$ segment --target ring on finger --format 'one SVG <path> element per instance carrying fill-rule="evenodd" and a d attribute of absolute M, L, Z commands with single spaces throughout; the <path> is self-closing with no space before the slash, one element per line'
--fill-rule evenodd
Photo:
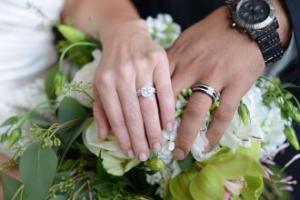
<path fill-rule="evenodd" d="M 153 96 L 156 92 L 156 89 L 152 86 L 147 85 L 145 86 L 144 86 L 137 90 L 137 96 L 140 97 L 149 97 Z"/>
<path fill-rule="evenodd" d="M 192 87 L 192 91 L 193 93 L 196 92 L 200 92 L 205 94 L 209 96 L 212 100 L 214 102 L 218 101 L 220 99 L 220 95 L 221 95 L 219 91 L 218 91 L 214 88 L 206 84 L 196 84 Z"/>

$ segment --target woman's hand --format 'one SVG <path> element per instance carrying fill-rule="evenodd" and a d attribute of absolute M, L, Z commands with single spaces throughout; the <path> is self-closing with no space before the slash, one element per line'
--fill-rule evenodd
<path fill-rule="evenodd" d="M 172 89 L 169 69 L 169 65 L 166 52 L 156 44 L 152 40 L 147 30 L 147 25 L 145 21 L 141 20 L 133 20 L 116 24 L 112 24 L 101 32 L 101 39 L 103 46 L 103 55 L 95 76 L 94 87 L 95 95 L 94 112 L 97 122 L 101 139 L 106 137 L 110 125 L 124 153 L 130 157 L 136 156 L 143 161 L 148 159 L 149 155 L 149 148 L 160 150 L 162 143 L 162 128 L 171 129 L 175 118 L 175 110 L 174 95 Z M 137 90 L 144 86 L 155 86 L 157 93 L 157 99 L 155 95 L 149 97 L 137 97 Z"/>
<path fill-rule="evenodd" d="M 168 53 L 172 74 L 172 85 L 176 96 L 182 89 L 191 87 L 195 84 L 206 84 L 221 92 L 220 106 L 214 113 L 207 135 L 209 143 L 207 150 L 211 149 L 218 144 L 227 127 L 230 123 L 242 97 L 262 73 L 265 65 L 260 51 L 255 41 L 252 41 L 246 33 L 242 33 L 230 27 L 229 9 L 225 7 L 221 7 L 215 11 L 209 16 L 202 21 L 196 24 L 184 32 Z M 183 117 L 182 124 L 179 130 L 179 134 L 174 155 L 178 159 L 184 159 L 190 150 L 207 113 L 212 103 L 211 98 L 205 94 L 197 92 L 193 94 L 189 101 Z M 288 23 L 286 18 L 278 17 L 281 27 L 280 34 L 282 39 L 287 40 L 288 30 Z"/>

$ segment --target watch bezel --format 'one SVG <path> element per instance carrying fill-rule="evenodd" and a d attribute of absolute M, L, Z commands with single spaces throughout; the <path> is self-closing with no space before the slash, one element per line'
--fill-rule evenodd
<path fill-rule="evenodd" d="M 275 8 L 272 2 L 272 0 L 264 0 L 269 6 L 270 11 L 268 17 L 263 21 L 258 23 L 252 24 L 246 22 L 238 16 L 238 12 L 240 7 L 248 0 L 240 0 L 236 5 L 233 13 L 233 17 L 235 22 L 241 27 L 246 29 L 247 30 L 256 30 L 263 29 L 268 26 L 274 21 L 276 17 Z"/>

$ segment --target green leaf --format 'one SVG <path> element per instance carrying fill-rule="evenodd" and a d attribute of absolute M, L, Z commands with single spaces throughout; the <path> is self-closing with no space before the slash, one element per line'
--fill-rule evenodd
<path fill-rule="evenodd" d="M 192 155 L 190 154 L 183 160 L 178 161 L 179 166 L 182 171 L 188 171 L 193 165 L 195 160 L 194 159 Z"/>
<path fill-rule="evenodd" d="M 75 140 L 80 136 L 83 131 L 87 129 L 88 126 L 90 125 L 92 120 L 90 119 L 88 119 L 83 122 L 78 122 L 78 124 L 76 126 L 64 131 L 62 136 L 62 139 L 64 144 L 63 153 L 61 157 L 60 156 L 59 168 L 61 168 L 63 162 L 65 157 Z"/>
<path fill-rule="evenodd" d="M 183 200 L 181 199 L 187 200 L 191 200 L 193 199 L 189 191 L 189 186 L 190 184 L 197 174 L 197 171 L 191 170 L 190 171 L 183 173 L 179 175 L 170 181 L 169 186 L 169 196 L 170 194 L 172 198 L 170 199 L 179 200 Z"/>
<path fill-rule="evenodd" d="M 76 119 L 84 119 L 90 117 L 91 115 L 79 102 L 74 99 L 70 97 L 65 97 L 60 104 L 58 111 L 58 119 L 60 123 L 61 123 Z"/>
<path fill-rule="evenodd" d="M 223 181 L 218 169 L 211 165 L 208 165 L 202 169 L 196 176 L 192 181 L 189 187 L 189 189 L 190 193 L 194 200 L 224 200 L 224 190 Z"/>
<path fill-rule="evenodd" d="M 30 113 L 29 119 L 31 123 L 36 125 L 40 127 L 46 128 L 50 126 L 51 126 L 51 120 L 45 116 L 37 112 L 31 112 L 31 115 Z"/>
<path fill-rule="evenodd" d="M 296 133 L 294 129 L 290 126 L 286 126 L 284 131 L 286 135 L 288 140 L 295 149 L 298 150 L 300 149 L 299 145 L 299 141 L 298 141 Z"/>
<path fill-rule="evenodd" d="M 14 196 L 18 190 L 22 185 L 22 183 L 16 179 L 3 173 L 1 173 L 1 177 L 3 190 L 4 200 L 12 200 Z M 19 199 L 18 197 L 17 199 Z"/>
<path fill-rule="evenodd" d="M 67 200 L 67 197 L 62 195 L 57 195 L 54 200 Z"/>
<path fill-rule="evenodd" d="M 20 117 L 18 116 L 13 116 L 9 118 L 4 121 L 0 126 L 1 127 L 3 127 L 16 124 L 20 119 Z"/>
<path fill-rule="evenodd" d="M 245 126 L 248 126 L 250 123 L 250 113 L 248 108 L 245 103 L 244 104 L 241 100 L 239 107 L 238 108 L 238 113 L 241 120 Z"/>
<path fill-rule="evenodd" d="M 29 146 L 20 159 L 20 175 L 21 179 L 25 185 L 25 189 L 26 199 L 31 200 L 45 200 L 48 194 L 48 191 L 54 179 L 56 169 L 57 165 L 57 157 L 53 149 L 49 148 L 42 148 L 41 142 L 37 142 Z"/>
<path fill-rule="evenodd" d="M 5 144 L 5 145 L 8 149 L 12 147 L 16 142 L 18 142 L 21 137 L 22 133 L 22 132 L 21 128 L 17 128 L 13 130 L 8 136 L 6 140 L 7 140 Z"/>
<path fill-rule="evenodd" d="M 45 91 L 49 100 L 55 100 L 57 98 L 56 93 L 55 83 L 54 85 L 56 75 L 59 71 L 59 69 L 58 65 L 54 67 L 49 70 L 46 76 L 45 81 Z"/>

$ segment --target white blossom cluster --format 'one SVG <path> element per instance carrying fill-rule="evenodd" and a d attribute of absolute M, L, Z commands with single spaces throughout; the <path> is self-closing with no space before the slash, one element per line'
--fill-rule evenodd
<path fill-rule="evenodd" d="M 179 25 L 173 22 L 173 20 L 171 16 L 167 14 L 158 14 L 157 18 L 149 17 L 147 18 L 148 30 L 150 34 L 151 34 L 154 41 L 164 48 L 169 48 L 174 42 L 177 39 L 181 32 L 181 29 Z"/>

